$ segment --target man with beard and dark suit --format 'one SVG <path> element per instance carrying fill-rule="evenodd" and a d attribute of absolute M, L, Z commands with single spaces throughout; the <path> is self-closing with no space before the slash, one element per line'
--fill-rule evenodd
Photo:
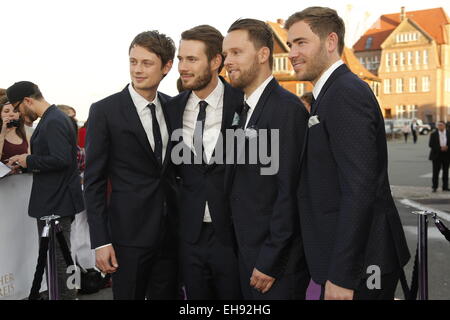
<path fill-rule="evenodd" d="M 340 58 L 344 48 L 344 23 L 335 10 L 319 7 L 311 7 L 292 15 L 286 22 L 285 27 L 288 31 L 288 45 L 291 49 L 289 57 L 299 81 L 312 81 L 314 99 L 312 105 L 304 151 L 302 155 L 302 166 L 299 190 L 299 212 L 306 256 L 312 279 L 323 286 L 324 299 L 392 299 L 403 267 L 410 257 L 401 222 L 391 194 L 387 168 L 387 149 L 383 118 L 375 96 L 367 84 L 350 71 Z M 366 282 L 374 269 L 380 281 L 374 288 Z"/>
<path fill-rule="evenodd" d="M 240 299 L 241 295 L 238 266 L 232 222 L 224 191 L 225 155 L 223 151 L 225 130 L 231 128 L 234 115 L 243 98 L 242 92 L 231 87 L 219 74 L 223 66 L 222 47 L 223 35 L 216 29 L 207 25 L 200 25 L 182 33 L 179 48 L 178 58 L 179 62 L 178 66 L 182 87 L 186 90 L 172 99 L 167 108 L 173 130 L 183 130 L 178 142 L 184 145 L 182 151 L 189 155 L 186 162 L 180 163 L 177 167 L 177 174 L 181 178 L 180 199 L 180 262 L 187 299 Z"/>
<path fill-rule="evenodd" d="M 437 129 L 430 135 L 429 142 L 430 151 L 429 158 L 432 162 L 433 167 L 432 184 L 432 188 L 433 192 L 436 192 L 439 182 L 439 173 L 441 169 L 443 174 L 442 179 L 442 191 L 450 191 L 448 184 L 448 174 L 450 159 L 450 131 L 446 129 L 446 125 L 443 121 L 439 121 L 437 125 Z"/>
<path fill-rule="evenodd" d="M 223 52 L 225 56 L 225 66 L 232 85 L 243 90 L 245 95 L 237 126 L 236 138 L 241 131 L 245 136 L 245 143 L 237 143 L 236 152 L 237 157 L 234 165 L 227 166 L 226 181 L 226 190 L 230 200 L 230 206 L 238 244 L 239 262 L 242 289 L 245 299 L 304 299 L 309 279 L 303 251 L 295 197 L 296 176 L 299 170 L 299 161 L 306 128 L 307 112 L 299 98 L 281 87 L 272 75 L 273 53 L 273 35 L 267 24 L 262 21 L 251 19 L 241 19 L 232 24 L 223 42 Z M 270 148 L 271 166 L 261 156 L 255 157 L 265 147 Z"/>
<path fill-rule="evenodd" d="M 91 245 L 96 251 L 96 265 L 103 273 L 112 273 L 114 299 L 177 299 L 177 256 L 175 231 L 176 223 L 176 199 L 175 177 L 170 158 L 171 146 L 169 136 L 170 129 L 164 107 L 170 97 L 157 91 L 160 81 L 165 77 L 172 67 L 175 49 L 172 39 L 156 31 L 148 31 L 137 35 L 130 45 L 129 56 L 131 83 L 121 91 L 93 104 L 90 110 L 86 141 L 85 195 L 91 238 Z M 108 179 L 111 183 L 112 190 L 108 205 L 106 199 Z"/>

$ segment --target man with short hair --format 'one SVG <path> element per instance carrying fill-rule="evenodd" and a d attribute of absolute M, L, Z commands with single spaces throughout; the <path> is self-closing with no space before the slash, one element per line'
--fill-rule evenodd
<path fill-rule="evenodd" d="M 93 104 L 90 110 L 86 141 L 85 195 L 92 248 L 96 250 L 96 265 L 103 273 L 112 273 L 114 299 L 177 299 L 177 286 L 176 207 L 175 178 L 170 159 L 171 145 L 169 135 L 170 129 L 165 110 L 165 105 L 170 97 L 157 91 L 159 84 L 172 67 L 175 50 L 173 40 L 157 31 L 148 31 L 136 35 L 129 48 L 129 60 L 131 83 L 119 92 Z M 112 189 L 108 205 L 106 197 L 108 179 L 111 183 Z"/>
<path fill-rule="evenodd" d="M 314 98 L 309 119 L 298 192 L 300 220 L 306 256 L 312 279 L 323 286 L 324 299 L 393 299 L 402 268 L 410 258 L 401 222 L 391 194 L 387 169 L 387 148 L 383 119 L 377 100 L 368 85 L 351 72 L 341 59 L 344 46 L 345 24 L 333 9 L 319 7 L 310 7 L 289 17 L 285 24 L 288 34 L 288 45 L 291 49 L 289 58 L 299 81 L 312 81 Z M 372 266 L 378 267 L 381 287 L 370 289 L 366 283 Z"/>
<path fill-rule="evenodd" d="M 450 191 L 448 183 L 448 175 L 450 159 L 450 153 L 449 149 L 450 145 L 450 131 L 446 127 L 445 122 L 439 121 L 437 125 L 437 130 L 436 130 L 430 134 L 429 143 L 430 151 L 429 158 L 432 162 L 433 167 L 432 184 L 432 191 L 436 193 L 439 183 L 439 174 L 442 167 L 442 174 L 443 172 L 442 181 L 442 191 Z"/>
<path fill-rule="evenodd" d="M 37 85 L 28 81 L 22 81 L 16 83 L 7 89 L 7 95 L 10 102 L 26 118 L 33 122 L 39 118 L 41 119 L 30 140 L 31 154 L 24 154 L 11 157 L 8 164 L 15 167 L 22 167 L 33 173 L 33 182 L 29 204 L 29 215 L 37 219 L 39 235 L 41 235 L 45 224 L 40 218 L 46 216 L 53 215 L 61 216 L 58 220 L 70 249 L 70 236 L 71 224 L 76 214 L 84 210 L 84 204 L 82 196 L 81 181 L 77 165 L 76 133 L 69 118 L 54 105 L 50 105 L 44 98 Z M 56 251 L 58 282 L 58 287 L 60 291 L 60 299 L 67 300 L 75 298 L 75 291 L 68 289 L 66 282 L 68 276 L 66 272 L 67 266 L 58 242 Z"/>
<path fill-rule="evenodd" d="M 178 69 L 180 74 L 181 84 L 185 91 L 172 99 L 167 108 L 169 113 L 173 130 L 183 130 L 180 142 L 186 146 L 183 151 L 189 154 L 188 161 L 177 166 L 177 172 L 182 181 L 180 191 L 180 207 L 181 269 L 188 299 L 227 299 L 236 300 L 242 297 L 240 288 L 239 275 L 233 227 L 224 189 L 225 160 L 224 145 L 225 131 L 230 128 L 237 108 L 241 106 L 243 95 L 239 89 L 232 88 L 219 74 L 223 66 L 222 46 L 223 36 L 218 30 L 208 25 L 200 25 L 182 32 L 178 55 Z"/>
<path fill-rule="evenodd" d="M 281 87 L 272 75 L 273 53 L 273 35 L 268 25 L 262 21 L 251 19 L 239 19 L 231 25 L 223 42 L 223 52 L 225 56 L 225 66 L 232 86 L 242 89 L 244 93 L 244 104 L 239 114 L 236 133 L 242 129 L 246 136 L 245 143 L 237 145 L 236 154 L 245 155 L 236 160 L 244 160 L 227 167 L 226 178 L 226 190 L 229 197 L 231 212 L 237 238 L 241 285 L 245 299 L 304 299 L 309 280 L 309 276 L 304 258 L 295 198 L 295 188 L 299 167 L 299 162 L 306 126 L 307 112 L 299 98 Z M 268 164 L 259 157 L 254 161 L 249 159 L 258 154 L 255 144 L 260 148 L 264 147 L 264 140 L 267 146 L 273 143 L 272 165 L 278 159 L 278 169 L 272 174 L 263 174 L 263 169 L 267 169 Z M 278 135 L 279 139 L 272 142 L 271 137 Z"/>

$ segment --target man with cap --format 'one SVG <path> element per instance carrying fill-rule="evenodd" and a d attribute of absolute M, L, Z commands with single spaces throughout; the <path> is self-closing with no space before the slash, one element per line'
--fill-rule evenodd
<path fill-rule="evenodd" d="M 70 228 L 74 215 L 84 210 L 84 205 L 82 196 L 81 183 L 77 167 L 76 144 L 76 135 L 73 126 L 68 117 L 54 105 L 50 105 L 44 98 L 40 90 L 36 84 L 26 81 L 20 81 L 8 88 L 6 92 L 8 99 L 15 109 L 20 110 L 21 114 L 33 121 L 40 117 L 40 121 L 31 138 L 31 154 L 24 154 L 11 157 L 7 164 L 13 168 L 22 167 L 33 173 L 33 182 L 29 204 L 29 216 L 37 219 L 39 234 L 41 234 L 45 223 L 39 218 L 54 214 L 61 217 L 58 219 L 67 243 L 70 248 Z M 59 244 L 56 250 L 58 285 L 61 299 L 75 299 L 75 291 L 68 289 L 66 283 L 67 278 L 66 265 Z"/>

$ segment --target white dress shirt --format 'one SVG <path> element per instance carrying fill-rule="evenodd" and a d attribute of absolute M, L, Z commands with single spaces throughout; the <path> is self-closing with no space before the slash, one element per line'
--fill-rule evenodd
<path fill-rule="evenodd" d="M 322 75 L 316 83 L 313 89 L 313 93 L 314 99 L 317 99 L 324 85 L 333 72 L 340 66 L 345 63 L 340 59 L 330 66 Z"/>
<path fill-rule="evenodd" d="M 244 129 L 246 128 L 248 124 L 254 110 L 260 98 L 266 87 L 273 78 L 272 74 L 248 97 L 244 96 L 244 101 L 248 104 L 249 108 L 247 115 L 246 123 Z"/>
<path fill-rule="evenodd" d="M 155 111 L 157 120 L 160 128 L 162 140 L 162 161 L 164 161 L 166 151 L 169 138 L 169 136 L 164 115 L 161 104 L 158 98 L 158 94 L 156 94 L 153 101 L 148 101 L 138 93 L 137 93 L 131 83 L 128 87 L 132 99 L 135 106 L 140 119 L 145 131 L 151 147 L 154 152 L 155 148 L 155 144 L 153 134 L 153 127 L 151 111 L 148 105 L 152 103 L 155 105 Z"/>
<path fill-rule="evenodd" d="M 191 149 L 195 153 L 193 142 L 193 138 L 197 119 L 200 109 L 199 102 L 203 100 L 207 102 L 205 124 L 203 135 L 203 143 L 205 155 L 208 162 L 210 161 L 219 137 L 222 123 L 223 109 L 224 85 L 220 79 L 218 79 L 218 83 L 216 87 L 206 99 L 200 99 L 193 91 L 188 99 L 183 116 L 183 140 Z M 212 222 L 209 210 L 208 203 L 206 203 L 204 218 L 203 222 Z"/>
<path fill-rule="evenodd" d="M 439 134 L 440 146 L 443 147 L 447 146 L 447 139 L 446 130 L 442 131 L 439 131 Z"/>

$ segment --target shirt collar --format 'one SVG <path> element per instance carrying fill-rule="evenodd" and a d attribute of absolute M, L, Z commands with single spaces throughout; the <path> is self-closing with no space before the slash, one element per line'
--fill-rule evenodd
<path fill-rule="evenodd" d="M 340 59 L 337 61 L 328 68 L 322 75 L 316 83 L 316 84 L 313 89 L 313 93 L 314 99 L 317 99 L 324 85 L 333 72 L 341 65 L 345 63 Z"/>
<path fill-rule="evenodd" d="M 136 108 L 139 113 L 143 111 L 148 105 L 153 103 L 156 107 L 159 105 L 158 100 L 158 93 L 156 93 L 155 98 L 150 102 L 139 94 L 134 88 L 131 82 L 128 87 L 132 100 Z"/>
<path fill-rule="evenodd" d="M 224 92 L 224 85 L 220 79 L 221 78 L 218 78 L 218 82 L 214 90 L 209 94 L 207 98 L 203 99 L 201 99 L 196 95 L 194 91 L 192 91 L 192 96 L 191 94 L 193 104 L 192 105 L 194 109 L 198 107 L 199 102 L 203 100 L 207 102 L 209 107 L 210 106 L 214 109 L 218 108 L 222 99 Z"/>
<path fill-rule="evenodd" d="M 250 108 L 250 109 L 254 109 L 256 106 L 260 98 L 266 87 L 273 78 L 273 75 L 270 75 L 249 97 L 244 96 L 244 100 Z"/>

